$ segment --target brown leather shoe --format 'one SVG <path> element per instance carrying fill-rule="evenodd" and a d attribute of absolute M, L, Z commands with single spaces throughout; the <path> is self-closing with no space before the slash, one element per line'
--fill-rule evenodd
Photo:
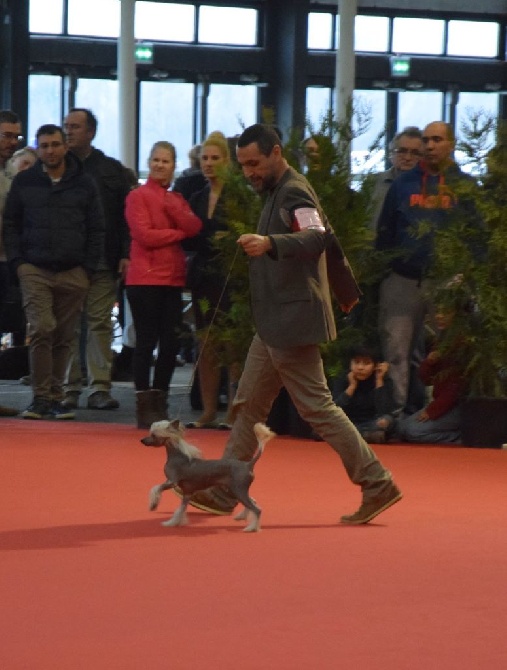
<path fill-rule="evenodd" d="M 19 411 L 16 409 L 3 406 L 0 405 L 0 417 L 13 417 L 18 415 Z"/>
<path fill-rule="evenodd" d="M 354 514 L 342 516 L 340 520 L 342 524 L 355 525 L 366 524 L 378 515 L 402 499 L 402 493 L 393 482 L 378 495 L 370 499 L 365 500 Z"/>

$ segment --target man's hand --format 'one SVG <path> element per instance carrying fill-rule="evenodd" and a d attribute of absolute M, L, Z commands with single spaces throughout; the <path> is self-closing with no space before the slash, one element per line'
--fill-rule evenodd
<path fill-rule="evenodd" d="M 242 234 L 237 241 L 237 242 L 249 256 L 255 257 L 256 256 L 260 256 L 271 250 L 271 242 L 269 237 L 256 234 Z"/>

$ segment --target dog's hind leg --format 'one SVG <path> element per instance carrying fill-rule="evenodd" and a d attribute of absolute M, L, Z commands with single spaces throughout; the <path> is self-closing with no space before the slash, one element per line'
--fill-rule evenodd
<path fill-rule="evenodd" d="M 190 496 L 184 496 L 180 505 L 169 520 L 162 522 L 162 525 L 166 527 L 181 526 L 188 524 L 188 518 L 186 512 L 187 506 L 190 500 Z"/>
<path fill-rule="evenodd" d="M 236 521 L 240 521 L 247 520 L 249 511 L 246 507 L 242 507 L 244 508 L 237 514 L 232 518 Z M 257 501 L 253 498 L 252 497 L 251 499 L 255 505 Z"/>
<path fill-rule="evenodd" d="M 239 513 L 236 518 L 240 520 L 246 519 L 250 516 L 252 517 L 249 523 L 243 530 L 245 532 L 256 532 L 260 531 L 260 521 L 261 509 L 256 504 L 254 500 L 246 492 L 235 490 L 235 494 L 239 501 L 243 504 L 245 508 L 244 512 Z"/>
<path fill-rule="evenodd" d="M 247 526 L 243 530 L 243 532 L 257 532 L 261 530 L 260 521 L 261 510 L 251 501 L 251 507 L 247 507 L 247 520 L 250 515 L 251 519 Z"/>
<path fill-rule="evenodd" d="M 149 510 L 152 511 L 156 510 L 160 501 L 163 492 L 169 489 L 174 488 L 175 483 L 168 480 L 162 484 L 154 486 L 150 491 L 149 500 Z"/>

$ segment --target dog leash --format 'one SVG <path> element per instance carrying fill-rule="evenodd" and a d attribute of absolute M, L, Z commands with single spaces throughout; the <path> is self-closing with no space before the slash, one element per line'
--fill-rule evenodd
<path fill-rule="evenodd" d="M 232 272 L 240 247 L 241 246 L 237 245 L 235 253 L 233 257 L 227 274 L 225 278 L 222 290 L 216 305 L 214 308 L 211 320 L 205 332 L 205 335 L 199 348 L 199 352 L 193 367 L 189 381 L 186 388 L 187 394 L 190 393 L 195 380 L 200 359 L 201 359 L 202 353 L 206 346 L 213 326 L 217 316 L 221 302 L 230 279 Z M 177 411 L 176 416 L 180 418 L 183 400 L 181 397 L 178 404 L 177 402 Z"/>

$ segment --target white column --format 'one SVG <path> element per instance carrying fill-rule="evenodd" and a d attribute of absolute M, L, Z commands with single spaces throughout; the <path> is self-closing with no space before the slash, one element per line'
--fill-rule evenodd
<path fill-rule="evenodd" d="M 339 22 L 339 43 L 336 56 L 336 79 L 335 83 L 336 93 L 336 117 L 339 122 L 347 121 L 347 107 L 352 98 L 355 82 L 355 41 L 354 37 L 355 19 L 357 12 L 357 0 L 338 0 Z"/>
<path fill-rule="evenodd" d="M 119 0 L 121 8 L 120 35 L 118 40 L 117 55 L 117 64 L 119 96 L 119 135 L 120 159 L 123 164 L 137 172 L 136 157 L 136 72 L 134 25 L 135 17 L 135 0 Z"/>

